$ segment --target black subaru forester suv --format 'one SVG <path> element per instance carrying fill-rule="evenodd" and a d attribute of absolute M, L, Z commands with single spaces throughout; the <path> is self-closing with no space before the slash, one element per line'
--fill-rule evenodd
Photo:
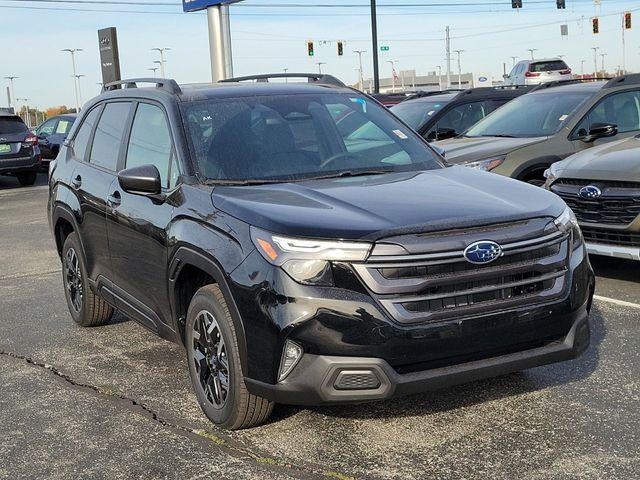
<path fill-rule="evenodd" d="M 503 177 L 447 164 L 426 142 L 373 99 L 318 75 L 304 83 L 226 83 L 179 87 L 174 81 L 156 79 L 153 87 L 139 88 L 135 79 L 115 84 L 87 104 L 50 171 L 49 219 L 62 262 L 64 290 L 72 318 L 83 327 L 105 324 L 117 309 L 162 337 L 185 345 L 193 386 L 202 409 L 214 423 L 233 429 L 255 426 L 267 419 L 275 403 L 306 405 L 370 401 L 424 391 L 577 357 L 589 344 L 588 316 L 595 281 L 575 218 L 560 198 L 545 190 Z"/>

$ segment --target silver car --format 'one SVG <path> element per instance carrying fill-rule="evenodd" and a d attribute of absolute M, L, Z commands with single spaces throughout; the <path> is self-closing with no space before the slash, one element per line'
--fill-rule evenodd
<path fill-rule="evenodd" d="M 517 63 L 509 74 L 504 77 L 506 85 L 535 85 L 547 82 L 563 80 L 569 80 L 573 77 L 571 70 L 565 62 L 559 58 L 550 58 L 552 59 L 524 60 Z"/>

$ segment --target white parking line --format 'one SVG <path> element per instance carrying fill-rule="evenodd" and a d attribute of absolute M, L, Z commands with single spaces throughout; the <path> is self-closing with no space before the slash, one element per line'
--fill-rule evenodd
<path fill-rule="evenodd" d="M 633 308 L 640 309 L 640 304 L 625 301 L 597 295 L 594 295 L 594 299 L 605 302 L 610 303 L 621 306 L 629 307 Z"/>

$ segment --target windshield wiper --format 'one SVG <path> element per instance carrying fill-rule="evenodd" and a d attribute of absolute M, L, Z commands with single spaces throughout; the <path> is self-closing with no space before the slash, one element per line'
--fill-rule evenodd
<path fill-rule="evenodd" d="M 373 175 L 377 175 L 389 173 L 392 173 L 396 170 L 390 169 L 372 169 L 370 170 L 357 170 L 353 171 L 351 170 L 343 171 L 325 175 L 302 178 L 296 181 L 301 181 L 323 179 L 333 178 L 350 177 L 364 176 Z"/>

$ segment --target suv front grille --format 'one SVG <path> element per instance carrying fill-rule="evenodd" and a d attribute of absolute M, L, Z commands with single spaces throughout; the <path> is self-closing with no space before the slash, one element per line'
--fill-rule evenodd
<path fill-rule="evenodd" d="M 530 304 L 543 302 L 559 298 L 564 291 L 569 253 L 570 235 L 557 232 L 541 237 L 502 245 L 504 253 L 497 261 L 483 265 L 468 263 L 461 251 L 406 255 L 391 257 L 371 257 L 367 263 L 352 266 L 376 298 L 395 320 L 401 323 L 431 322 L 495 311 Z"/>
<path fill-rule="evenodd" d="M 624 231 L 601 230 L 589 227 L 583 227 L 581 228 L 585 241 L 592 243 L 596 243 L 609 245 L 613 245 L 635 247 L 640 247 L 640 233 Z"/>
<path fill-rule="evenodd" d="M 567 179 L 560 179 L 552 185 L 551 190 L 560 196 L 574 212 L 580 222 L 616 225 L 627 225 L 634 221 L 640 214 L 640 184 L 632 182 L 607 182 Z M 599 198 L 591 199 L 585 199 L 579 196 L 580 189 L 588 185 L 594 185 L 601 189 L 602 194 Z"/>

